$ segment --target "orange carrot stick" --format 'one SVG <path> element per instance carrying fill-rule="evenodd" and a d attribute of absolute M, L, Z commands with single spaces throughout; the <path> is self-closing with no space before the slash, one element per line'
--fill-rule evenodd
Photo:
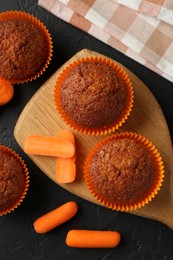
<path fill-rule="evenodd" d="M 75 162 L 76 158 L 76 154 L 74 154 L 73 157 L 69 158 L 61 158 L 57 157 L 56 160 L 56 177 L 57 183 L 70 183 L 74 181 L 76 176 L 76 166 Z M 59 130 L 57 134 L 58 137 L 65 138 L 63 139 L 69 141 L 75 145 L 75 140 L 74 136 L 70 131 L 66 130 Z"/>
<path fill-rule="evenodd" d="M 76 202 L 70 201 L 53 210 L 38 218 L 34 223 L 34 228 L 37 233 L 45 233 L 57 227 L 70 219 L 76 214 L 78 210 L 78 206 Z"/>
<path fill-rule="evenodd" d="M 57 183 L 70 183 L 74 181 L 76 176 L 76 165 L 73 159 L 73 158 L 66 159 L 64 158 L 58 158 L 60 157 L 56 158 L 56 177 Z"/>
<path fill-rule="evenodd" d="M 119 232 L 113 231 L 104 231 L 82 230 L 72 230 L 68 232 L 66 239 L 66 244 L 71 247 L 84 248 L 109 248 L 116 247 L 120 242 L 121 236 Z"/>
<path fill-rule="evenodd" d="M 74 136 L 71 131 L 70 131 L 66 129 L 62 129 L 58 131 L 57 134 L 57 135 L 59 138 L 67 140 L 74 144 L 75 144 L 75 140 Z"/>
<path fill-rule="evenodd" d="M 8 81 L 1 78 L 0 79 L 0 106 L 7 104 L 12 98 L 14 94 L 14 88 L 12 84 Z"/>
<path fill-rule="evenodd" d="M 75 148 L 73 144 L 70 142 L 66 140 L 62 139 L 58 137 L 50 136 L 28 136 L 25 141 L 24 150 L 27 154 L 43 155 L 48 156 L 53 156 L 58 157 L 69 158 L 73 156 L 75 152 Z"/>

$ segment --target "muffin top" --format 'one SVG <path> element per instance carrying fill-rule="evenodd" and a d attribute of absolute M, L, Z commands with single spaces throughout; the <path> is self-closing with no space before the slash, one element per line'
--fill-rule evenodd
<path fill-rule="evenodd" d="M 125 107 L 126 103 L 127 95 L 125 86 L 124 81 L 119 78 L 114 68 L 108 64 L 104 63 L 100 61 L 91 61 L 89 62 L 82 62 L 70 71 L 66 76 L 63 82 L 61 89 L 60 98 L 62 107 L 66 113 L 76 124 L 89 128 L 100 128 L 111 124 L 116 121 L 121 114 Z"/>
<path fill-rule="evenodd" d="M 47 49 L 45 37 L 43 32 L 36 26 L 29 21 L 22 19 L 16 18 L 12 18 L 8 20 L 0 21 L 0 65 L 1 63 L 0 70 L 0 76 L 6 79 L 12 80 L 16 80 L 23 79 L 35 73 L 39 69 L 43 62 L 46 56 Z"/>
<path fill-rule="evenodd" d="M 126 204 L 126 205 L 138 202 L 140 200 L 144 199 L 146 195 L 148 195 L 153 187 L 153 182 L 155 178 L 155 166 L 152 158 L 150 154 L 145 147 L 134 140 L 124 138 L 122 139 L 113 139 L 104 144 L 101 148 L 97 150 L 93 157 L 91 161 L 90 170 L 90 179 L 95 190 L 97 194 L 98 194 L 107 200 L 119 205 Z"/>
<path fill-rule="evenodd" d="M 24 176 L 22 167 L 16 158 L 11 155 L 6 151 L 0 150 L 0 211 L 3 210 L 7 209 L 11 206 L 13 206 L 20 197 L 23 192 L 25 183 L 25 174 Z"/>

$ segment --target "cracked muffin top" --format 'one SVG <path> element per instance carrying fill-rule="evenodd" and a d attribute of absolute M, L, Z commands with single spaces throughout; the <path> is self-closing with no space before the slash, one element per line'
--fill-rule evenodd
<path fill-rule="evenodd" d="M 109 201 L 115 202 L 118 204 L 125 204 L 129 205 L 138 201 L 145 198 L 146 194 L 147 194 L 152 190 L 153 186 L 156 176 L 155 164 L 152 157 L 146 148 L 142 145 L 138 143 L 134 140 L 124 138 L 122 139 L 112 140 L 106 143 L 96 151 L 91 161 L 90 168 L 90 180 L 96 192 L 100 194 L 104 198 Z"/>
<path fill-rule="evenodd" d="M 34 74 L 40 67 L 43 63 L 46 56 L 47 50 L 47 44 L 44 33 L 31 22 L 23 19 L 17 18 L 8 18 L 10 19 L 0 21 L 0 65 L 1 63 L 0 70 L 0 77 L 4 78 L 8 80 L 18 80 L 26 78 Z"/>
<path fill-rule="evenodd" d="M 62 85 L 60 95 L 61 105 L 63 109 L 66 113 L 75 123 L 84 127 L 91 128 L 102 128 L 115 122 L 125 108 L 127 100 L 127 90 L 125 86 L 124 81 L 117 75 L 116 71 L 113 67 L 106 63 L 98 61 L 91 61 L 87 62 L 81 62 L 68 73 L 65 78 Z"/>

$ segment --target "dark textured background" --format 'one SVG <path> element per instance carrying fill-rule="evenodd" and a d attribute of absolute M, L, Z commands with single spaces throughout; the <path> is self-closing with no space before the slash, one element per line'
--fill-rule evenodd
<path fill-rule="evenodd" d="M 48 78 L 66 61 L 81 49 L 86 48 L 97 51 L 110 57 L 118 61 L 127 67 L 141 79 L 148 87 L 152 92 L 158 101 L 164 113 L 170 130 L 171 136 L 173 139 L 173 106 L 172 102 L 173 94 L 173 84 L 154 73 L 94 38 L 64 22 L 57 18 L 38 6 L 37 1 L 31 0 L 0 0 L 0 12 L 8 10 L 20 10 L 29 12 L 41 20 L 47 27 L 52 35 L 54 46 L 54 54 L 51 64 L 44 74 L 38 79 L 32 82 L 19 85 L 15 85 L 15 92 L 14 97 L 10 103 L 0 108 L 0 142 L 10 147 L 15 150 L 23 157 L 30 171 L 30 185 L 28 193 L 21 206 L 13 212 L 0 218 L 0 260 L 53 260 L 57 259 L 61 260 L 65 259 L 70 260 L 137 260 L 173 260 L 173 231 L 163 224 L 155 221 L 131 215 L 126 213 L 116 212 L 88 202 L 73 195 L 62 189 L 41 172 L 23 152 L 16 142 L 13 136 L 14 127 L 19 115 L 31 97 Z M 122 240 L 120 245 L 114 249 L 75 249 L 67 247 L 65 243 L 66 232 L 72 228 L 110 230 L 118 230 L 122 235 Z M 68 222 L 48 233 L 44 235 L 35 234 L 32 223 L 39 216 L 70 200 L 75 200 L 79 205 L 79 211 L 77 215 Z M 158 139 L 159 137 L 159 128 L 158 130 Z"/>

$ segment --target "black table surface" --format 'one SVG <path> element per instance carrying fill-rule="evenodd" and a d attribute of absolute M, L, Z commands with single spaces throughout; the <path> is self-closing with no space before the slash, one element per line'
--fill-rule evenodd
<path fill-rule="evenodd" d="M 64 190 L 47 177 L 27 156 L 21 149 L 15 140 L 13 133 L 14 128 L 18 118 L 23 109 L 32 96 L 51 75 L 66 61 L 83 48 L 87 48 L 101 53 L 118 61 L 128 68 L 142 80 L 151 91 L 160 104 L 168 124 L 171 136 L 173 139 L 173 84 L 114 49 L 101 42 L 87 34 L 54 16 L 42 8 L 38 6 L 38 1 L 32 0 L 0 0 L 0 12 L 8 10 L 18 10 L 25 11 L 34 15 L 46 25 L 52 36 L 54 48 L 53 57 L 50 66 L 42 76 L 36 80 L 25 84 L 15 85 L 15 91 L 13 99 L 6 105 L 0 108 L 0 142 L 10 147 L 22 156 L 28 166 L 30 174 L 30 186 L 26 197 L 20 207 L 19 207 L 11 213 L 0 218 L 0 260 L 34 260 L 38 259 L 52 260 L 56 259 L 83 260 L 110 260 L 114 259 L 123 260 L 132 260 L 136 259 L 143 260 L 173 260 L 173 231 L 165 225 L 159 222 L 125 213 L 113 211 L 86 201 Z M 120 231 L 122 238 L 120 245 L 116 248 L 112 249 L 77 249 L 68 247 L 65 243 L 66 234 L 70 229 L 115 230 Z M 33 228 L 33 223 L 36 218 L 70 200 L 76 201 L 79 206 L 79 211 L 77 215 L 68 222 L 44 235 L 37 234 Z M 159 137 L 159 128 L 158 130 L 158 139 Z"/>

